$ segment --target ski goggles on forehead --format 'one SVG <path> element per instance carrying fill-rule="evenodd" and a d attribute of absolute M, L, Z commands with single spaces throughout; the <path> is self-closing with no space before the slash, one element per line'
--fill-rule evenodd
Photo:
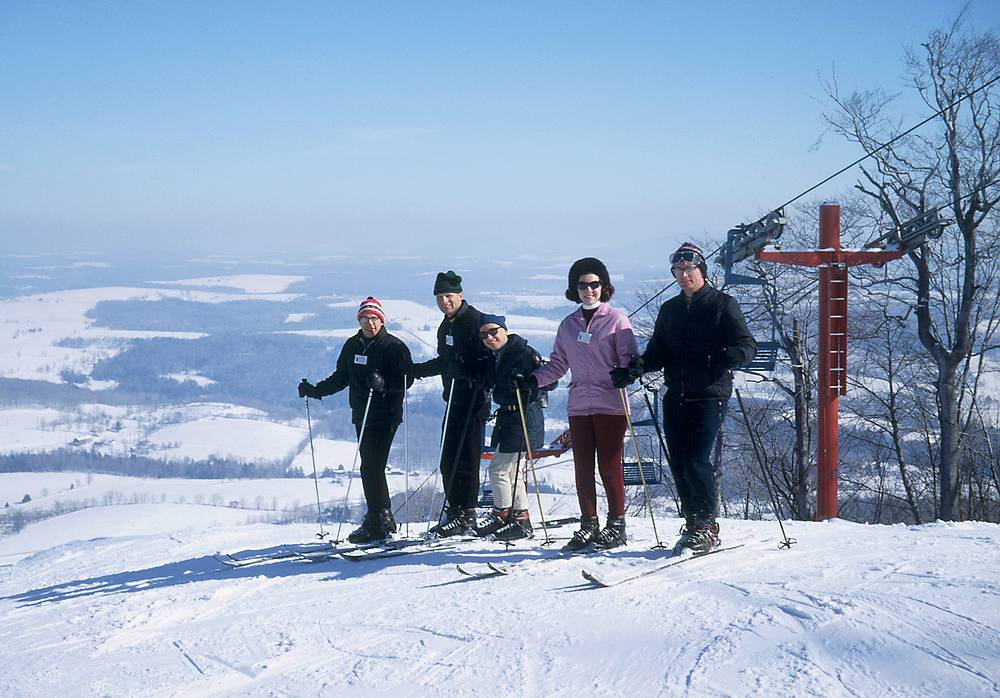
<path fill-rule="evenodd" d="M 671 255 L 670 262 L 673 265 L 682 262 L 688 262 L 698 264 L 703 262 L 704 258 L 696 252 L 688 250 L 681 251 L 678 251 Z"/>

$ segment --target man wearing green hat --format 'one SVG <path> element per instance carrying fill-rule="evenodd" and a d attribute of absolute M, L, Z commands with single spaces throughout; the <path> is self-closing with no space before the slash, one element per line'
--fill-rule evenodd
<path fill-rule="evenodd" d="M 437 274 L 433 290 L 438 308 L 445 314 L 437 332 L 437 357 L 414 366 L 414 374 L 417 379 L 441 374 L 446 411 L 440 466 L 443 479 L 446 504 L 443 519 L 430 530 L 440 537 L 468 534 L 475 528 L 480 462 L 484 443 L 485 423 L 490 411 L 485 386 L 492 357 L 479 338 L 480 312 L 463 299 L 462 277 L 450 270 Z"/>

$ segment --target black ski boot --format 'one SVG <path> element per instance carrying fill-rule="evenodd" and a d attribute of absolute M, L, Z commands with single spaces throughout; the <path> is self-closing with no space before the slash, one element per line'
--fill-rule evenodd
<path fill-rule="evenodd" d="M 443 513 L 443 518 L 438 523 L 431 527 L 428 531 L 429 534 L 437 535 L 442 528 L 448 523 L 452 521 L 461 511 L 461 509 L 455 508 L 447 505 Z"/>
<path fill-rule="evenodd" d="M 528 510 L 515 510 L 509 523 L 496 531 L 495 536 L 496 540 L 504 542 L 509 542 L 533 537 L 533 528 L 530 521 Z"/>
<path fill-rule="evenodd" d="M 465 535 L 473 532 L 476 524 L 476 514 L 475 509 L 459 509 L 453 510 L 454 514 L 437 528 L 436 535 L 440 538 L 445 538 L 460 535 Z"/>
<path fill-rule="evenodd" d="M 615 517 L 609 516 L 606 525 L 595 538 L 593 542 L 593 548 L 600 550 L 604 550 L 624 545 L 627 541 L 625 526 L 625 520 L 623 516 Z"/>
<path fill-rule="evenodd" d="M 378 511 L 378 525 L 380 536 L 382 539 L 388 538 L 397 531 L 397 525 L 394 519 L 391 509 L 388 508 Z"/>
<path fill-rule="evenodd" d="M 475 534 L 480 537 L 484 537 L 495 534 L 499 530 L 508 524 L 510 518 L 511 508 L 505 508 L 503 509 L 493 509 L 488 520 L 481 525 L 475 528 Z"/>
<path fill-rule="evenodd" d="M 574 533 L 571 539 L 562 549 L 566 551 L 571 551 L 580 550 L 590 545 L 596 538 L 600 531 L 600 524 L 597 516 L 590 517 L 582 516 L 580 520 L 580 529 Z"/>
<path fill-rule="evenodd" d="M 710 519 L 696 519 L 691 526 L 686 525 L 682 531 L 682 536 L 676 547 L 690 550 L 696 554 L 702 554 L 710 552 L 720 546 L 721 540 L 719 536 L 720 528 L 718 523 Z"/>
<path fill-rule="evenodd" d="M 385 537 L 382 534 L 377 514 L 366 513 L 361 525 L 351 533 L 349 535 L 347 540 L 353 544 L 365 544 L 380 540 Z"/>

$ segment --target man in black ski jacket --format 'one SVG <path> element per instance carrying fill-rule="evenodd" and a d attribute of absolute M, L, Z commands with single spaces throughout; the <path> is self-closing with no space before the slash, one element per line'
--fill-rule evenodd
<path fill-rule="evenodd" d="M 641 358 L 633 359 L 629 367 L 622 383 L 626 384 L 643 373 L 663 369 L 666 392 L 664 399 L 664 429 L 672 471 L 685 520 L 685 530 L 677 546 L 690 548 L 696 552 L 707 552 L 719 545 L 719 527 L 717 521 L 719 503 L 718 480 L 710 457 L 732 393 L 732 369 L 749 363 L 755 356 L 757 346 L 735 299 L 707 284 L 707 265 L 701 249 L 687 241 L 671 257 L 671 270 L 682 292 L 660 306 L 653 334 Z"/>
<path fill-rule="evenodd" d="M 298 388 L 299 396 L 319 399 L 348 388 L 353 423 L 360 440 L 361 475 L 367 507 L 367 511 L 361 526 L 349 535 L 348 540 L 354 543 L 364 543 L 386 538 L 396 531 L 385 474 L 386 466 L 394 435 L 402 419 L 402 407 L 407 380 L 412 383 L 412 364 L 410 352 L 403 342 L 384 329 L 385 315 L 380 301 L 370 296 L 360 305 L 357 317 L 361 330 L 346 341 L 338 358 L 335 373 L 314 385 L 303 379 Z"/>
<path fill-rule="evenodd" d="M 434 288 L 435 300 L 444 317 L 437 331 L 437 357 L 414 365 L 414 374 L 418 379 L 441 374 L 446 411 L 440 467 L 444 483 L 446 503 L 445 516 L 431 531 L 441 537 L 470 533 L 476 523 L 476 503 L 478 498 L 480 461 L 484 444 L 485 422 L 490 414 L 485 385 L 492 357 L 479 339 L 480 312 L 464 300 L 460 276 L 453 271 L 437 273 Z"/>
<path fill-rule="evenodd" d="M 541 448 L 544 441 L 544 417 L 539 400 L 540 391 L 536 389 L 521 392 L 519 404 L 515 376 L 531 375 L 542 363 L 542 357 L 519 335 L 508 333 L 505 316 L 482 314 L 479 334 L 483 343 L 493 354 L 487 385 L 492 388 L 493 400 L 498 406 L 490 444 L 496 448 L 488 468 L 493 495 L 494 505 L 490 521 L 476 531 L 479 536 L 494 535 L 498 540 L 509 541 L 530 537 L 533 533 L 527 506 L 527 497 L 524 479 L 520 474 L 521 457 L 527 455 L 524 431 L 526 426 L 532 451 Z M 525 425 L 521 420 L 520 406 L 524 407 Z"/>

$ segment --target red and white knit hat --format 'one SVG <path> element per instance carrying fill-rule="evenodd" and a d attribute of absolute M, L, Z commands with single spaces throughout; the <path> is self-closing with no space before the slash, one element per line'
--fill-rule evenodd
<path fill-rule="evenodd" d="M 379 318 L 384 325 L 385 321 L 385 314 L 380 301 L 369 295 L 365 300 L 361 302 L 357 315 L 358 320 L 367 315 L 373 315 Z"/>

